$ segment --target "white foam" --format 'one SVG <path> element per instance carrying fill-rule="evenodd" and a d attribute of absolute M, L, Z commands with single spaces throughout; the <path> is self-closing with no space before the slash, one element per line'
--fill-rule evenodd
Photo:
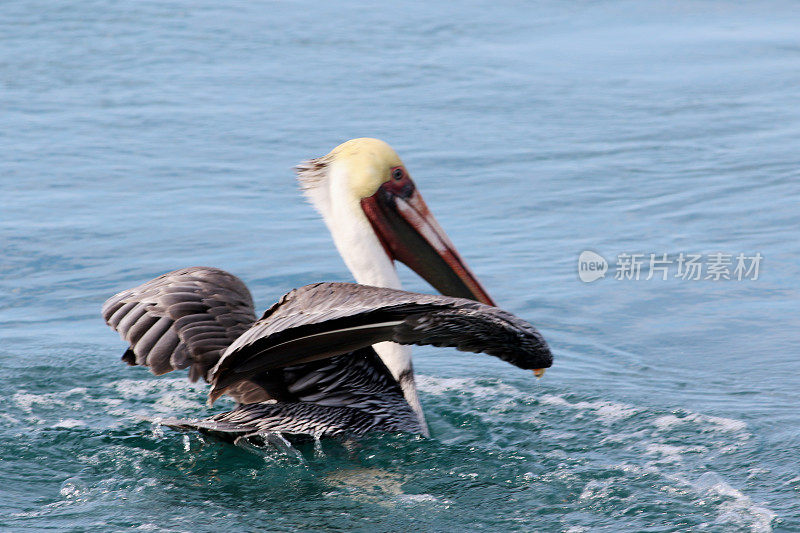
<path fill-rule="evenodd" d="M 605 499 L 610 495 L 611 491 L 612 480 L 590 480 L 585 486 L 579 498 L 582 500 L 601 499 Z"/>
<path fill-rule="evenodd" d="M 726 453 L 741 447 L 750 436 L 745 421 L 681 410 L 671 414 L 649 417 L 651 426 L 638 427 L 636 431 L 615 433 L 603 436 L 600 444 L 621 445 L 626 449 L 643 455 L 642 463 L 619 465 L 623 471 L 638 474 L 658 475 L 669 482 L 664 490 L 680 494 L 696 494 L 699 501 L 716 500 L 717 517 L 712 527 L 722 524 L 729 527 L 743 527 L 759 533 L 769 532 L 776 513 L 764 506 L 756 503 L 743 493 L 712 473 L 705 473 L 693 483 L 682 465 L 693 455 L 701 457 L 711 452 Z M 586 417 L 594 417 L 603 424 L 613 424 L 648 412 L 647 408 L 606 400 L 572 401 L 562 396 L 553 394 L 531 395 L 504 383 L 489 386 L 476 384 L 477 380 L 468 378 L 431 378 L 426 376 L 419 379 L 420 389 L 430 394 L 440 395 L 455 392 L 480 398 L 488 398 L 494 404 L 536 399 L 540 405 L 549 406 L 556 410 L 572 410 L 576 420 Z M 693 434 L 697 428 L 701 434 L 718 434 L 723 442 L 716 442 L 709 448 L 708 437 L 677 444 L 663 435 L 683 425 L 692 426 Z M 615 480 L 592 480 L 585 485 L 580 495 L 582 500 L 604 500 L 612 494 Z M 571 431 L 545 430 L 541 435 L 551 441 L 571 440 L 575 434 Z M 556 450 L 545 454 L 557 458 L 568 455 Z"/>
<path fill-rule="evenodd" d="M 670 428 L 678 424 L 682 423 L 682 419 L 681 419 L 674 415 L 665 415 L 656 418 L 653 423 L 657 428 L 661 430 L 665 430 Z"/>
<path fill-rule="evenodd" d="M 678 425 L 689 423 L 693 423 L 701 426 L 706 430 L 729 433 L 737 433 L 746 431 L 747 425 L 744 421 L 728 418 L 699 414 L 701 413 L 690 413 L 684 417 L 679 417 L 671 414 L 658 417 L 652 423 L 660 430 L 666 430 Z"/>
<path fill-rule="evenodd" d="M 485 399 L 491 399 L 496 409 L 503 409 L 521 400 L 530 400 L 537 399 L 541 404 L 563 406 L 581 411 L 590 410 L 603 422 L 610 423 L 630 417 L 642 411 L 642 409 L 626 404 L 602 400 L 591 402 L 583 401 L 572 403 L 560 396 L 550 394 L 538 395 L 528 393 L 506 383 L 498 382 L 490 386 L 477 384 L 477 380 L 473 378 L 440 378 L 422 375 L 417 375 L 417 385 L 420 390 L 429 394 L 440 395 L 450 392 L 455 392 Z M 500 402 L 495 401 L 499 398 Z"/>
<path fill-rule="evenodd" d="M 494 408 L 502 410 L 520 400 L 530 400 L 537 399 L 541 404 L 564 407 L 579 411 L 578 417 L 584 416 L 580 411 L 592 412 L 601 422 L 609 424 L 623 420 L 646 411 L 644 409 L 633 405 L 605 400 L 571 402 L 562 396 L 552 394 L 534 395 L 502 382 L 498 382 L 490 386 L 477 384 L 478 380 L 474 378 L 441 378 L 424 375 L 417 375 L 417 385 L 420 390 L 429 394 L 440 395 L 451 392 L 492 400 Z M 681 417 L 671 414 L 660 416 L 654 419 L 652 423 L 659 430 L 666 430 L 680 424 L 693 423 L 701 426 L 703 430 L 725 433 L 744 433 L 748 427 L 744 421 L 692 412 L 688 412 L 686 416 Z M 495 401 L 500 398 L 500 402 Z"/>
<path fill-rule="evenodd" d="M 86 426 L 87 424 L 81 420 L 71 419 L 62 419 L 52 427 L 59 428 L 72 428 Z"/>
<path fill-rule="evenodd" d="M 81 500 L 85 499 L 88 492 L 86 484 L 78 477 L 70 477 L 61 484 L 60 491 L 60 495 L 69 500 Z"/>
<path fill-rule="evenodd" d="M 205 407 L 204 402 L 186 398 L 186 394 L 179 392 L 168 392 L 158 398 L 153 409 L 159 412 L 171 413 L 177 410 L 191 410 Z"/>
<path fill-rule="evenodd" d="M 86 397 L 87 389 L 83 387 L 77 387 L 70 390 L 36 394 L 21 390 L 15 393 L 12 397 L 12 401 L 24 412 L 29 414 L 33 412 L 33 407 L 46 407 L 48 408 L 74 406 L 80 399 L 74 397 Z"/>
<path fill-rule="evenodd" d="M 25 424 L 51 425 L 58 428 L 72 428 L 82 426 L 86 426 L 91 422 L 68 418 L 60 418 L 65 414 L 77 411 L 83 411 L 89 406 L 100 409 L 103 413 L 118 417 L 143 416 L 155 413 L 172 413 L 205 408 L 203 392 L 206 388 L 206 383 L 192 383 L 183 377 L 171 379 L 124 379 L 107 383 L 106 386 L 117 391 L 119 397 L 91 397 L 86 387 L 75 387 L 67 390 L 43 393 L 32 393 L 22 389 L 13 394 L 11 400 L 24 415 Z M 155 400 L 154 404 L 142 408 L 141 405 L 131 406 L 131 400 Z M 2 414 L 0 419 L 13 423 L 20 423 L 19 419 L 7 414 Z M 55 414 L 42 416 L 38 411 L 48 409 Z"/>
<path fill-rule="evenodd" d="M 646 429 L 633 432 L 617 432 L 607 435 L 601 439 L 600 444 L 622 444 L 628 442 L 632 442 L 637 443 L 642 442 L 645 438 L 649 436 L 649 432 Z"/>
<path fill-rule="evenodd" d="M 434 496 L 430 494 L 402 494 L 397 497 L 398 502 L 405 504 L 435 503 L 439 503 L 439 499 Z"/>
<path fill-rule="evenodd" d="M 439 395 L 455 391 L 462 394 L 466 394 L 483 398 L 496 398 L 500 396 L 516 400 L 530 396 L 518 389 L 505 383 L 499 382 L 490 386 L 482 385 L 478 385 L 476 379 L 472 378 L 440 378 L 432 376 L 422 375 L 416 375 L 416 382 L 418 389 L 429 394 Z"/>
<path fill-rule="evenodd" d="M 745 430 L 747 425 L 744 421 L 721 417 L 697 414 L 693 414 L 689 416 L 693 421 L 695 420 L 716 426 L 716 429 L 723 432 L 741 432 Z"/>
<path fill-rule="evenodd" d="M 698 453 L 704 453 L 708 452 L 708 448 L 700 445 L 692 446 L 679 446 L 660 443 L 651 443 L 646 445 L 646 454 L 653 456 L 657 456 L 656 462 L 669 463 L 678 463 L 682 462 L 683 456 L 687 454 Z"/>
<path fill-rule="evenodd" d="M 771 523 L 776 518 L 777 514 L 769 509 L 754 503 L 749 497 L 729 484 L 720 476 L 713 472 L 707 472 L 700 476 L 693 484 L 694 488 L 706 497 L 722 497 L 728 499 L 720 505 L 720 510 L 715 521 L 716 524 L 735 525 L 746 527 L 757 533 L 766 533 L 772 531 Z"/>
<path fill-rule="evenodd" d="M 582 401 L 572 403 L 560 396 L 550 394 L 546 394 L 539 397 L 539 402 L 543 404 L 559 406 L 582 411 L 594 411 L 595 416 L 602 422 L 608 424 L 623 420 L 643 411 L 642 409 L 626 404 L 601 400 L 592 402 Z"/>
<path fill-rule="evenodd" d="M 17 406 L 26 413 L 31 413 L 34 406 L 45 406 L 49 407 L 58 406 L 65 406 L 65 401 L 52 393 L 38 394 L 28 393 L 23 391 L 15 393 L 12 397 L 12 399 Z"/>
<path fill-rule="evenodd" d="M 743 493 L 712 473 L 703 474 L 695 483 L 690 480 L 690 474 L 682 465 L 693 455 L 701 457 L 711 452 L 724 453 L 740 447 L 750 437 L 745 421 L 681 410 L 674 413 L 648 417 L 649 421 L 629 432 L 616 432 L 603 436 L 600 444 L 619 445 L 644 457 L 641 463 L 618 465 L 622 471 L 637 475 L 645 474 L 656 475 L 668 481 L 664 490 L 678 494 L 696 494 L 699 501 L 716 500 L 717 517 L 712 525 L 739 526 L 759 533 L 771 531 L 771 524 L 777 514 L 764 506 L 756 503 Z M 501 382 L 490 385 L 478 385 L 479 379 L 469 378 L 441 378 L 418 376 L 419 389 L 431 395 L 457 394 L 489 401 L 493 407 L 517 404 L 521 400 L 536 400 L 541 405 L 574 412 L 575 419 L 594 417 L 603 424 L 613 424 L 641 414 L 648 414 L 648 408 L 608 400 L 572 401 L 560 395 L 550 394 L 538 395 L 526 392 Z M 677 444 L 665 438 L 664 434 L 683 425 L 688 425 L 700 430 L 700 434 L 717 434 L 722 440 L 709 447 L 708 437 Z M 592 480 L 585 485 L 580 495 L 582 500 L 600 500 L 610 497 L 617 480 Z M 575 434 L 571 431 L 546 430 L 541 434 L 549 440 L 560 441 L 572 439 Z M 545 452 L 549 457 L 562 458 L 569 455 L 560 450 Z"/>
<path fill-rule="evenodd" d="M 656 463 L 649 462 L 643 465 L 627 463 L 614 466 L 619 470 L 638 476 L 644 474 L 657 475 L 671 483 L 661 489 L 673 494 L 695 494 L 698 503 L 705 506 L 714 501 L 717 515 L 713 523 L 700 524 L 697 529 L 703 530 L 713 526 L 735 526 L 758 533 L 768 533 L 772 531 L 772 521 L 777 517 L 776 513 L 764 506 L 755 502 L 741 491 L 728 483 L 720 476 L 713 472 L 704 473 L 696 481 L 690 481 L 682 473 L 673 474 L 662 471 Z M 579 497 L 582 500 L 606 500 L 611 494 L 615 483 L 625 483 L 624 478 L 591 480 L 584 487 Z M 692 447 L 661 445 L 648 446 L 649 451 L 669 457 L 678 457 Z"/>
<path fill-rule="evenodd" d="M 205 410 L 205 397 L 203 393 L 207 391 L 207 384 L 203 382 L 192 383 L 186 378 L 177 377 L 163 379 L 121 379 L 106 384 L 106 386 L 115 390 L 123 399 L 116 399 L 106 400 L 113 409 L 109 409 L 109 413 L 118 416 L 151 416 L 156 413 L 167 414 Z M 143 408 L 130 409 L 127 405 L 130 400 L 154 400 L 153 404 Z"/>
<path fill-rule="evenodd" d="M 479 406 L 471 413 L 487 423 L 496 420 L 497 414 L 517 409 L 519 402 L 525 400 L 533 400 L 534 396 L 526 393 L 515 387 L 499 381 L 491 385 L 478 385 L 476 379 L 470 378 L 440 378 L 422 375 L 417 375 L 416 380 L 419 390 L 425 393 L 439 396 L 444 394 L 456 392 L 459 396 L 465 396 L 474 399 Z M 531 423 L 537 423 L 536 417 L 532 415 L 527 417 L 527 421 Z"/>
<path fill-rule="evenodd" d="M 193 383 L 185 378 L 163 378 L 159 379 L 124 379 L 116 380 L 106 385 L 117 390 L 123 398 L 130 399 L 140 399 L 148 397 L 154 394 L 172 391 L 180 391 L 186 393 L 198 393 L 207 390 L 207 385 L 203 382 L 197 382 Z"/>
<path fill-rule="evenodd" d="M 1 419 L 11 424 L 12 424 L 16 425 L 21 423 L 22 422 L 18 419 L 12 416 L 5 413 L 0 413 L 0 419 Z"/>

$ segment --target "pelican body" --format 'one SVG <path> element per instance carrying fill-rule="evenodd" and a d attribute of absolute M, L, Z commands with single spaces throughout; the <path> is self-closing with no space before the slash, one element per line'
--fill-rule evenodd
<path fill-rule="evenodd" d="M 204 379 L 211 383 L 210 403 L 225 393 L 237 401 L 237 409 L 202 420 L 172 420 L 167 423 L 178 428 L 195 429 L 229 439 L 276 433 L 322 437 L 384 430 L 429 434 L 414 380 L 410 344 L 429 344 L 494 355 L 538 374 L 553 362 L 546 342 L 530 324 L 498 308 L 428 209 L 402 161 L 388 144 L 376 139 L 361 138 L 343 143 L 325 156 L 302 163 L 296 168 L 301 188 L 323 218 L 339 252 L 358 284 L 318 283 L 288 292 L 257 321 L 251 295 L 243 282 L 231 274 L 208 266 L 177 270 L 111 297 L 103 306 L 103 318 L 131 345 L 122 357 L 128 364 L 148 366 L 156 375 L 188 367 L 190 380 Z M 444 296 L 402 292 L 394 261 L 402 261 Z"/>

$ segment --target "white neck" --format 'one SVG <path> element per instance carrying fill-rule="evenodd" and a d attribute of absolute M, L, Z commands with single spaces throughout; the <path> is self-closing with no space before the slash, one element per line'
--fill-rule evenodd
<path fill-rule="evenodd" d="M 353 198 L 346 187 L 346 179 L 336 179 L 334 167 L 330 182 L 330 212 L 323 215 L 339 252 L 357 282 L 362 284 L 399 289 L 401 284 L 392 260 L 388 256 L 374 231 L 361 206 L 359 199 Z"/>
<path fill-rule="evenodd" d="M 357 282 L 368 285 L 398 289 L 402 288 L 394 264 L 385 251 L 361 206 L 360 199 L 355 198 L 347 186 L 348 180 L 343 168 L 331 164 L 327 182 L 328 190 L 311 198 L 315 206 L 321 214 L 330 231 L 338 251 Z M 390 342 L 381 342 L 373 346 L 392 375 L 399 383 L 406 399 L 417 415 L 424 435 L 429 435 L 415 385 L 410 347 Z"/>

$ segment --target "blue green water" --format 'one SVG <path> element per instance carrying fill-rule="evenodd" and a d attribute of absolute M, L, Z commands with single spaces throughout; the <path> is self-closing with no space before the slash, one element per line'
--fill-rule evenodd
<path fill-rule="evenodd" d="M 792 2 L 745 3 L 537 2 L 396 3 L 391 9 L 367 3 L 150 1 L 121 3 L 100 0 L 83 2 L 4 1 L 0 7 L 0 290 L 0 529 L 7 531 L 65 530 L 240 531 L 266 530 L 457 531 L 800 531 L 800 380 L 798 376 L 800 172 L 800 12 Z M 350 279 L 322 223 L 298 193 L 290 167 L 359 135 L 381 137 L 400 152 L 433 212 L 499 304 L 537 325 L 552 345 L 556 363 L 541 380 L 492 358 L 448 350 L 415 349 L 415 360 L 432 439 L 393 434 L 282 451 L 240 448 L 156 428 L 140 415 L 206 415 L 204 388 L 174 374 L 159 378 L 118 362 L 125 346 L 99 317 L 100 305 L 109 295 L 177 267 L 208 264 L 229 270 L 247 281 L 261 310 L 291 287 L 317 281 Z M 736 281 L 661 279 L 615 280 L 612 272 L 590 284 L 578 280 L 577 257 L 590 249 L 612 261 L 621 253 L 763 254 L 758 280 Z M 403 268 L 406 288 L 428 291 L 426 284 Z"/>

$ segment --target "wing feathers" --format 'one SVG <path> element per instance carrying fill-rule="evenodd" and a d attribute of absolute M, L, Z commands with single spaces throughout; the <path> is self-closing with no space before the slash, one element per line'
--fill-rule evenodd
<path fill-rule="evenodd" d="M 138 319 L 135 324 L 130 327 L 128 331 L 129 342 L 133 345 L 137 344 L 138 342 L 160 318 L 145 314 Z"/>
<path fill-rule="evenodd" d="M 460 350 L 488 353 L 524 369 L 546 368 L 552 365 L 552 356 L 543 338 L 530 324 L 505 311 L 469 300 L 343 283 L 321 283 L 300 288 L 288 293 L 257 322 L 228 348 L 210 373 L 213 386 L 209 396 L 212 401 L 224 393 L 227 388 L 264 370 L 336 356 L 383 341 L 393 341 L 398 343 L 454 347 Z"/>
<path fill-rule="evenodd" d="M 505 311 L 469 300 L 342 283 L 324 283 L 306 286 L 287 293 L 256 322 L 250 293 L 238 278 L 218 269 L 195 267 L 169 273 L 109 299 L 103 307 L 103 318 L 131 345 L 122 360 L 130 364 L 146 365 L 156 374 L 189 367 L 189 379 L 205 378 L 212 382 L 211 401 L 226 392 L 247 403 L 269 399 L 273 385 L 302 402 L 316 402 L 326 406 L 366 407 L 389 392 L 384 381 L 397 388 L 394 379 L 373 367 L 383 365 L 368 346 L 382 341 L 454 347 L 460 350 L 491 354 L 522 368 L 543 368 L 552 365 L 552 356 L 543 338 L 530 324 Z M 362 377 L 367 388 L 377 387 L 372 393 L 359 392 Z"/>
<path fill-rule="evenodd" d="M 103 305 L 103 318 L 132 346 L 122 359 L 129 363 L 148 366 L 157 375 L 192 365 L 189 378 L 195 380 L 204 376 L 216 363 L 223 351 L 255 321 L 252 297 L 244 284 L 236 277 L 222 270 L 204 267 L 193 267 L 168 273 L 141 285 L 113 296 Z"/>

